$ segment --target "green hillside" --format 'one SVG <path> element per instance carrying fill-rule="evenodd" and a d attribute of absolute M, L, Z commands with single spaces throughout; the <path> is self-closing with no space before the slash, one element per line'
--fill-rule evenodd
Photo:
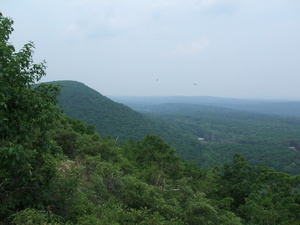
<path fill-rule="evenodd" d="M 82 83 L 74 81 L 54 81 L 47 84 L 58 84 L 62 87 L 60 95 L 57 98 L 64 112 L 68 116 L 82 120 L 88 125 L 94 125 L 101 136 L 109 136 L 119 142 L 132 138 L 135 139 L 142 139 L 147 134 L 151 134 L 160 135 L 164 140 L 175 148 L 177 154 L 188 160 L 198 160 L 199 157 L 204 146 L 196 139 L 198 138 L 188 132 L 184 132 L 176 127 L 162 120 L 141 113 L 133 110 L 127 106 L 113 101 L 87 86 Z"/>
<path fill-rule="evenodd" d="M 140 138 L 144 137 L 146 133 L 152 131 L 148 128 L 151 123 L 150 119 L 146 119 L 148 117 L 137 112 L 122 104 L 114 102 L 108 98 L 102 95 L 98 92 L 79 82 L 73 81 L 58 81 L 49 83 L 56 84 L 60 84 L 62 87 L 60 95 L 58 97 L 59 102 L 65 114 L 72 117 L 83 120 L 87 124 L 96 126 L 98 133 L 102 136 L 108 135 L 115 139 L 123 140 L 134 137 L 135 138 Z"/>

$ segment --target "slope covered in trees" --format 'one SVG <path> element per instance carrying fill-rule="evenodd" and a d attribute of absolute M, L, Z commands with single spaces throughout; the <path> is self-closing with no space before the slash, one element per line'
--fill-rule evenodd
<path fill-rule="evenodd" d="M 56 81 L 51 84 L 60 84 L 62 88 L 58 99 L 63 110 L 66 115 L 85 121 L 86 124 L 91 124 L 96 126 L 97 130 L 101 136 L 110 136 L 115 139 L 124 140 L 134 137 L 137 138 L 142 138 L 147 132 L 156 129 L 152 125 L 153 121 L 148 117 L 137 112 L 122 104 L 114 102 L 96 91 L 79 82 L 73 81 Z"/>
<path fill-rule="evenodd" d="M 100 136 L 109 136 L 119 142 L 132 138 L 135 139 L 142 139 L 147 134 L 154 134 L 159 135 L 168 143 L 176 148 L 176 154 L 180 155 L 186 159 L 193 160 L 200 156 L 203 145 L 198 141 L 196 136 L 178 129 L 170 124 L 158 119 L 133 110 L 127 106 L 113 101 L 87 86 L 82 83 L 74 81 L 57 81 L 48 83 L 49 84 L 59 84 L 61 87 L 61 93 L 57 98 L 65 114 L 68 116 L 80 119 L 89 125 L 94 125 Z"/>
<path fill-rule="evenodd" d="M 298 225 L 300 220 L 300 177 L 276 172 L 263 166 L 252 166 L 238 153 L 231 162 L 210 170 L 206 170 L 180 158 L 174 154 L 174 149 L 158 136 L 147 135 L 141 140 L 130 139 L 119 144 L 109 137 L 100 137 L 92 126 L 85 126 L 82 121 L 67 117 L 60 112 L 56 100 L 59 89 L 54 85 L 41 85 L 33 89 L 31 85 L 38 81 L 45 74 L 44 63 L 36 64 L 32 61 L 33 46 L 31 42 L 18 52 L 8 42 L 12 29 L 12 21 L 0 14 L 0 62 L 1 66 L 0 81 L 0 125 L 0 225 L 18 225 L 73 224 L 84 225 L 97 224 L 101 225 L 122 224 L 155 224 L 159 225 L 172 224 L 221 224 L 225 225 L 254 224 L 281 224 Z"/>

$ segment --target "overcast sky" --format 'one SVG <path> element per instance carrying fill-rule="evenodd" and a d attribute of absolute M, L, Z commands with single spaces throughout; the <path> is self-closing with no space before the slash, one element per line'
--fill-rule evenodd
<path fill-rule="evenodd" d="M 47 60 L 47 75 L 42 81 L 63 80 L 74 80 L 82 82 L 106 96 L 151 96 L 164 95 L 207 96 L 245 98 L 291 98 L 300 100 L 300 0 L 295 0 L 0 0 L 1 12 L 14 20 L 14 31 L 11 37 L 11 43 L 18 49 L 29 41 L 34 41 L 36 48 L 34 57 L 36 62 Z"/>

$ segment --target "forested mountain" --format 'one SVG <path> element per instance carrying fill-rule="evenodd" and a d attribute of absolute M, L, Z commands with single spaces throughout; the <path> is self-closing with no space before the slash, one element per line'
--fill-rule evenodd
<path fill-rule="evenodd" d="M 189 132 L 185 132 L 162 120 L 141 113 L 133 110 L 127 106 L 113 101 L 87 86 L 82 83 L 74 81 L 54 81 L 47 84 L 57 84 L 61 85 L 61 93 L 57 98 L 64 112 L 68 116 L 82 120 L 88 125 L 94 125 L 101 136 L 109 136 L 119 142 L 132 138 L 137 139 L 142 139 L 147 133 L 152 134 L 159 135 L 167 142 L 171 145 L 176 148 L 176 153 L 186 159 L 191 160 L 199 160 L 203 146 L 203 144 L 198 141 L 197 136 L 193 135 Z"/>
<path fill-rule="evenodd" d="M 235 154 L 230 162 L 208 169 L 186 161 L 174 154 L 174 148 L 158 136 L 148 134 L 139 140 L 130 139 L 120 143 L 108 137 L 99 136 L 93 126 L 86 126 L 83 121 L 68 117 L 61 112 L 57 99 L 61 89 L 56 84 L 45 84 L 35 85 L 45 74 L 45 62 L 34 64 L 33 57 L 34 44 L 30 42 L 17 52 L 9 40 L 12 29 L 13 21 L 0 13 L 0 126 L 0 225 L 123 225 L 147 225 L 151 224 L 160 225 L 254 225 L 299 225 L 300 217 L 300 176 L 292 176 L 286 173 L 275 171 L 262 165 L 258 166 L 251 165 L 239 154 Z M 97 94 L 91 95 L 95 97 L 93 102 L 111 103 L 106 99 L 98 100 Z M 184 114 L 182 118 L 187 121 L 182 125 L 187 125 L 191 120 Z M 207 115 L 206 120 L 214 116 Z"/>
<path fill-rule="evenodd" d="M 153 121 L 146 116 L 141 114 L 122 104 L 114 102 L 108 98 L 102 95 L 98 92 L 79 82 L 73 81 L 55 81 L 48 84 L 60 84 L 62 88 L 58 99 L 63 110 L 66 115 L 85 121 L 86 124 L 95 125 L 100 135 L 103 136 L 108 135 L 115 139 L 124 140 L 132 137 L 141 138 L 145 136 L 149 126 Z"/>

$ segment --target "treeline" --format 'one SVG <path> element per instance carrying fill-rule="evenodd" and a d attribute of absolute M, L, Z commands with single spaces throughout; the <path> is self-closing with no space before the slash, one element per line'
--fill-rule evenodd
<path fill-rule="evenodd" d="M 251 166 L 241 155 L 236 154 L 231 162 L 210 170 L 204 169 L 193 163 L 183 160 L 174 154 L 174 149 L 158 136 L 149 134 L 140 140 L 130 139 L 119 145 L 114 139 L 107 137 L 100 137 L 93 126 L 85 126 L 82 121 L 64 116 L 57 105 L 56 98 L 60 89 L 54 85 L 41 85 L 32 89 L 32 84 L 39 81 L 44 74 L 45 63 L 35 64 L 32 59 L 33 43 L 28 43 L 18 53 L 8 41 L 12 30 L 12 21 L 0 14 L 1 51 L 0 60 L 2 68 L 0 79 L 0 161 L 0 224 L 32 225 L 45 224 L 79 224 L 84 225 L 97 224 L 101 225 L 122 224 L 222 224 L 226 225 L 251 224 L 300 224 L 300 177 L 276 172 L 263 166 Z"/>

